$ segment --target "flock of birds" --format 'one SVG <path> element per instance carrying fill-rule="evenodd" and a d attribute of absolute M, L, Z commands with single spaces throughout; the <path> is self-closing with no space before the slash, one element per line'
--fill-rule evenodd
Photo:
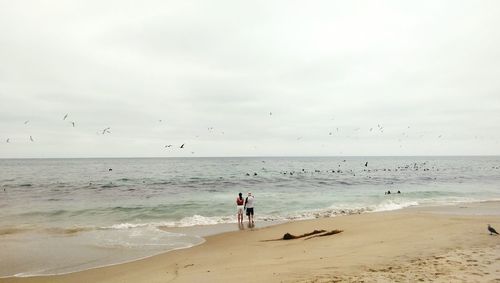
<path fill-rule="evenodd" d="M 392 168 L 368 168 L 369 162 L 365 161 L 362 166 L 363 168 L 362 172 L 370 173 L 373 172 L 395 172 L 402 171 L 400 172 L 411 171 L 441 171 L 439 170 L 445 171 L 448 169 L 440 169 L 434 166 L 431 166 L 428 161 L 420 162 L 415 162 L 408 164 L 402 165 Z M 362 171 L 357 171 L 351 168 L 343 169 L 341 164 L 338 164 L 336 169 L 323 170 L 316 169 L 312 170 L 308 170 L 304 168 L 298 171 L 280 171 L 279 173 L 283 175 L 290 175 L 312 173 L 319 173 L 323 172 L 328 173 L 340 173 L 349 174 L 356 177 L 356 173 L 360 173 Z M 490 169 L 500 169 L 500 166 L 494 166 Z M 348 162 L 344 158 L 341 163 Z M 247 176 L 250 176 L 250 173 L 246 173 Z M 252 175 L 257 176 L 257 172 Z M 261 169 L 265 171 L 265 167 Z M 369 175 L 368 178 L 372 178 Z"/>
<path fill-rule="evenodd" d="M 329 136 L 343 136 L 346 138 L 359 138 L 359 133 L 365 130 L 369 133 L 377 134 L 383 134 L 386 128 L 380 124 L 375 125 L 377 126 L 363 128 L 359 127 L 345 129 L 337 127 L 327 132 Z M 414 131 L 410 132 L 413 128 L 409 126 L 405 126 L 405 130 L 393 137 L 398 141 L 399 148 L 403 148 L 405 139 L 411 138 L 423 138 L 424 135 L 433 137 L 439 140 L 443 138 L 443 134 L 435 135 L 425 131 L 416 132 Z M 171 149 L 176 148 L 181 149 L 185 149 L 186 145 L 185 143 L 175 145 L 170 143 L 160 146 L 164 149 Z M 101 130 L 97 131 L 97 135 L 107 135 L 112 133 L 111 127 L 106 127 Z M 210 134 L 216 132 L 214 127 L 211 126 L 206 128 Z M 62 117 L 62 121 L 67 121 L 71 114 L 67 113 Z M 37 140 L 30 134 L 29 137 L 28 142 L 34 142 Z M 5 141 L 8 144 L 13 142 L 12 137 L 7 137 Z M 75 121 L 68 121 L 73 128 L 77 126 Z M 305 138 L 302 136 L 297 136 L 295 140 L 299 141 Z M 273 111 L 268 113 L 269 117 L 274 117 Z M 26 125 L 30 123 L 30 119 L 23 122 Z M 257 145 L 252 145 L 253 149 L 257 149 Z M 162 124 L 163 120 L 160 119 L 157 121 Z M 321 147 L 325 147 L 326 145 L 322 143 Z M 196 153 L 191 150 L 191 154 Z M 219 132 L 224 135 L 223 131 Z M 196 139 L 200 136 L 196 135 Z M 344 152 L 340 152 L 341 156 Z M 335 121 L 335 118 L 330 119 Z"/>
<path fill-rule="evenodd" d="M 111 127 L 107 127 L 103 129 L 101 130 L 103 131 L 97 132 L 103 135 L 107 134 L 111 134 Z M 69 113 L 66 113 L 63 117 L 62 120 L 64 121 L 68 119 Z M 29 141 L 31 142 L 35 142 L 35 140 L 31 134 L 29 137 Z M 69 121 L 73 128 L 77 124 L 73 121 Z M 6 143 L 11 143 L 11 139 L 10 137 L 5 139 Z M 28 125 L 30 122 L 30 120 L 26 120 L 25 122 L 24 120 L 24 125 Z M 165 145 L 165 148 L 169 148 L 173 146 L 172 144 L 167 144 L 169 145 Z M 185 145 L 186 144 L 183 144 L 178 147 L 182 149 L 183 149 Z M 209 130 L 213 130 L 213 127 L 210 127 Z M 157 120 L 160 122 L 162 122 L 162 120 Z"/>
<path fill-rule="evenodd" d="M 70 113 L 66 113 L 63 117 L 62 120 L 64 121 L 68 118 L 69 114 Z M 31 142 L 35 142 L 35 140 L 31 134 L 29 137 L 29 141 Z M 76 125 L 74 121 L 69 121 L 73 128 Z M 30 122 L 30 120 L 25 120 L 24 123 L 24 125 L 28 125 Z M 103 131 L 103 135 L 106 130 L 108 134 L 109 132 L 110 134 L 109 130 L 110 128 L 108 127 Z M 10 143 L 12 139 L 8 138 L 6 139 L 6 143 Z"/>

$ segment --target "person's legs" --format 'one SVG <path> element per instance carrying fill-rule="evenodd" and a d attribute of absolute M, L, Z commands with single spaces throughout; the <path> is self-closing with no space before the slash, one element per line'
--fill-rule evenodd
<path fill-rule="evenodd" d="M 253 223 L 254 222 L 253 218 L 254 216 L 254 212 L 253 208 L 248 208 L 247 211 L 248 219 L 249 223 Z"/>
<path fill-rule="evenodd" d="M 251 223 L 251 217 L 250 208 L 247 208 L 246 215 L 247 213 L 248 218 L 248 222 Z"/>

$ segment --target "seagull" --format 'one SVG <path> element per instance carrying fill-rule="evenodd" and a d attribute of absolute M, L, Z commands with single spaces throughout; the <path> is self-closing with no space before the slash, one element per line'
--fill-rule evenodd
<path fill-rule="evenodd" d="M 74 128 L 75 126 L 75 122 L 73 121 L 69 122 L 71 123 Z"/>
<path fill-rule="evenodd" d="M 180 148 L 184 148 L 185 143 L 184 145 L 183 143 L 180 147 Z"/>
<path fill-rule="evenodd" d="M 110 127 L 106 127 L 108 128 L 103 129 L 102 134 L 108 133 L 112 133 L 108 130 L 110 130 Z"/>
<path fill-rule="evenodd" d="M 489 225 L 491 224 L 488 224 L 488 230 L 490 233 L 490 235 L 496 234 L 499 235 L 499 234 L 494 228 Z"/>
<path fill-rule="evenodd" d="M 170 143 L 169 145 L 165 145 L 165 148 L 173 147 L 172 146 Z"/>
<path fill-rule="evenodd" d="M 66 120 L 67 116 L 68 118 L 68 113 L 64 115 L 63 120 Z"/>
<path fill-rule="evenodd" d="M 34 142 L 34 140 L 32 136 L 30 134 L 30 141 L 33 142 Z"/>

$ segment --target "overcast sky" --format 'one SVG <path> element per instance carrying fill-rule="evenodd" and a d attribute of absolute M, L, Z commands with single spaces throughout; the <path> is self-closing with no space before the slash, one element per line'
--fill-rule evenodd
<path fill-rule="evenodd" d="M 367 1 L 18 1 L 0 0 L 0 157 L 111 157 L 339 155 L 455 155 L 500 154 L 500 1 Z M 109 126 L 109 133 L 101 134 Z"/>

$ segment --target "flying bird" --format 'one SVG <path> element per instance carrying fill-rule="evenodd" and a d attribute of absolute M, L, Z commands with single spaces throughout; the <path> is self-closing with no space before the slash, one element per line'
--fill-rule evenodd
<path fill-rule="evenodd" d="M 269 115 L 272 116 L 272 112 L 269 112 Z"/>
<path fill-rule="evenodd" d="M 29 120 L 26 120 L 24 123 L 25 125 L 29 123 Z"/>
<path fill-rule="evenodd" d="M 368 166 L 368 162 L 366 162 L 365 165 L 366 168 Z"/>
<path fill-rule="evenodd" d="M 30 134 L 30 138 L 29 136 L 31 142 L 34 142 L 34 140 L 32 136 Z"/>
<path fill-rule="evenodd" d="M 104 135 L 106 133 L 112 133 L 108 130 L 110 130 L 110 127 L 106 127 L 108 128 L 103 129 L 102 134 Z"/>
<path fill-rule="evenodd" d="M 499 234 L 494 228 L 489 225 L 491 224 L 488 224 L 488 230 L 490 233 L 490 235 L 496 234 L 499 235 Z"/>
<path fill-rule="evenodd" d="M 75 127 L 75 122 L 73 121 L 69 122 L 72 124 L 72 127 Z"/>
<path fill-rule="evenodd" d="M 185 143 L 184 145 L 183 143 L 180 147 L 180 148 L 184 148 Z"/>
<path fill-rule="evenodd" d="M 6 143 L 10 143 L 10 138 L 7 138 L 6 141 Z"/>
<path fill-rule="evenodd" d="M 64 115 L 63 120 L 66 120 L 67 116 L 68 118 L 68 113 Z"/>
<path fill-rule="evenodd" d="M 165 145 L 165 148 L 173 147 L 172 146 L 170 143 L 169 145 Z"/>

